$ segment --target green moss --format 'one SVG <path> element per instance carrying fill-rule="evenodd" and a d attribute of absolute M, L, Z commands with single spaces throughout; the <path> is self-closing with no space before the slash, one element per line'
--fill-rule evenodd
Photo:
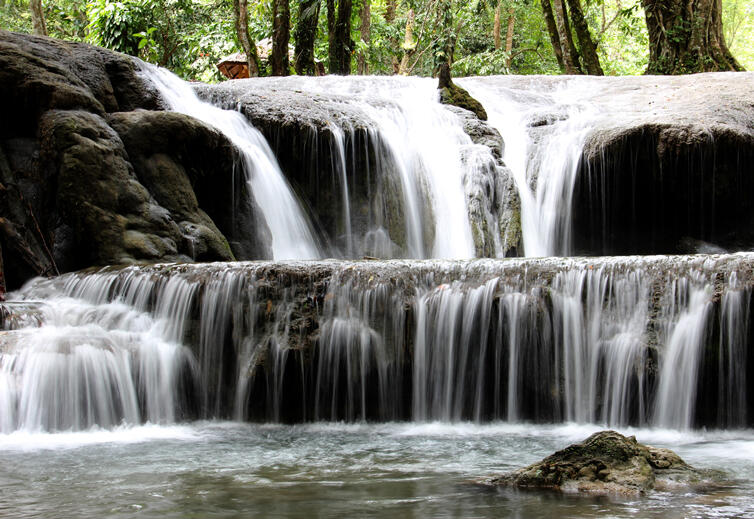
<path fill-rule="evenodd" d="M 470 111 L 477 115 L 480 120 L 486 121 L 488 117 L 486 112 L 480 102 L 475 99 L 464 89 L 452 83 L 440 89 L 440 99 L 441 103 L 456 106 Z"/>

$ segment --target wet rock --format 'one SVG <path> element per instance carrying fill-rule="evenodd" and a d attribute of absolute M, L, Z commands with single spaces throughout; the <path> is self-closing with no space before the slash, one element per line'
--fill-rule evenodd
<path fill-rule="evenodd" d="M 638 443 L 635 437 L 626 437 L 614 431 L 603 431 L 594 434 L 582 442 L 571 445 L 545 458 L 541 461 L 506 475 L 489 480 L 488 484 L 527 489 L 549 489 L 567 492 L 579 492 L 593 494 L 611 494 L 630 495 L 643 494 L 653 490 L 665 490 L 713 484 L 720 475 L 709 471 L 700 471 L 688 465 L 676 454 L 670 450 L 648 446 Z"/>
<path fill-rule="evenodd" d="M 238 156 L 231 144 L 217 131 L 189 117 L 164 111 L 156 90 L 138 75 L 138 59 L 87 45 L 0 31 L 0 112 L 4 113 L 0 133 L 0 232 L 8 289 L 19 288 L 27 278 L 106 264 L 139 262 L 250 259 L 269 257 L 269 235 L 259 223 L 259 214 L 235 165 Z"/>
<path fill-rule="evenodd" d="M 450 68 L 448 64 L 444 63 L 439 67 L 438 78 L 438 88 L 440 96 L 440 102 L 467 110 L 475 114 L 481 121 L 486 121 L 488 117 L 486 112 L 481 103 L 470 95 L 468 91 L 453 83 L 450 73 Z"/>
<path fill-rule="evenodd" d="M 72 109 L 83 110 L 102 115 L 107 112 L 128 111 L 138 108 L 155 109 L 161 106 L 156 92 L 138 78 L 134 59 L 124 55 L 85 44 L 65 42 L 47 38 L 0 31 L 0 110 L 4 116 L 4 123 L 0 129 L 0 138 L 34 135 L 38 118 L 44 112 L 51 109 Z"/>
<path fill-rule="evenodd" d="M 747 167 L 754 159 L 754 96 L 750 87 L 754 75 L 747 73 L 724 74 L 712 73 L 669 78 L 631 78 L 624 82 L 614 82 L 593 100 L 599 107 L 617 116 L 603 119 L 595 126 L 585 145 L 574 195 L 576 246 L 583 252 L 595 254 L 656 253 L 684 253 L 689 240 L 712 243 L 719 250 L 750 250 L 754 243 L 754 209 L 747 194 L 754 190 L 754 178 Z"/>
<path fill-rule="evenodd" d="M 186 247 L 182 248 L 182 252 L 197 261 L 207 261 L 262 258 L 271 256 L 269 236 L 258 232 L 263 220 L 258 208 L 249 195 L 245 179 L 239 178 L 241 170 L 234 166 L 239 154 L 224 135 L 191 117 L 173 112 L 134 111 L 111 114 L 108 121 L 122 139 L 130 161 L 140 182 L 149 190 L 159 204 L 171 213 L 171 218 L 179 224 Z M 228 240 L 233 244 L 233 253 Z"/>

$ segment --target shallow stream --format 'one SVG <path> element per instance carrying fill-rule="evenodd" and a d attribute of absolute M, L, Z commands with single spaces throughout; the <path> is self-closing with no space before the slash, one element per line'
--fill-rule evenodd
<path fill-rule="evenodd" d="M 556 426 L 496 423 L 486 425 L 433 423 L 260 425 L 213 421 L 174 426 L 144 426 L 106 431 L 48 434 L 14 433 L 0 436 L 0 517 L 132 517 L 136 513 L 140 517 L 504 517 L 524 518 L 629 517 L 754 517 L 754 431 L 690 432 L 625 428 L 622 432 L 636 435 L 640 442 L 672 448 L 695 467 L 723 469 L 734 482 L 712 492 L 658 493 L 641 498 L 585 497 L 562 494 L 489 489 L 476 483 L 479 479 L 527 465 L 600 429 L 596 426 L 567 424 Z"/>

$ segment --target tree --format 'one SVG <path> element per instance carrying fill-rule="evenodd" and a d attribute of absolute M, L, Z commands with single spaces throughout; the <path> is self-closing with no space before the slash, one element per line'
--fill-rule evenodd
<path fill-rule="evenodd" d="M 33 33 L 37 35 L 47 36 L 48 34 L 45 21 L 44 12 L 42 6 L 41 0 L 30 0 L 30 6 L 33 29 Z"/>
<path fill-rule="evenodd" d="M 334 74 L 349 75 L 351 72 L 351 56 L 354 44 L 351 38 L 351 28 L 352 0 L 339 0 L 338 4 L 337 15 L 332 34 L 330 60 L 330 73 Z"/>
<path fill-rule="evenodd" d="M 560 39 L 566 74 L 582 74 L 579 55 L 574 43 L 570 27 L 570 23 L 564 0 L 553 0 L 557 28 Z"/>
<path fill-rule="evenodd" d="M 603 71 L 601 67 L 597 53 L 597 48 L 592 38 L 585 18 L 583 14 L 579 0 L 567 0 L 570 13 L 573 24 L 580 46 L 583 60 L 583 64 L 587 74 L 594 75 L 603 75 Z"/>
<path fill-rule="evenodd" d="M 397 0 L 386 0 L 386 5 L 384 15 L 384 19 L 387 24 L 390 25 L 394 24 L 397 7 Z M 398 75 L 400 67 L 400 63 L 394 52 L 391 57 L 391 64 L 393 73 Z M 393 48 L 398 47 L 398 39 L 394 37 L 390 38 Z"/>
<path fill-rule="evenodd" d="M 505 48 L 506 54 L 506 68 L 510 68 L 512 60 L 512 54 L 513 44 L 515 25 L 515 11 L 513 7 L 509 7 L 508 22 L 506 37 L 506 44 Z"/>
<path fill-rule="evenodd" d="M 554 55 L 562 72 L 566 72 L 566 67 L 563 53 L 563 49 L 560 38 L 560 34 L 554 17 L 550 0 L 541 0 L 541 5 L 547 28 L 549 33 Z"/>
<path fill-rule="evenodd" d="M 294 56 L 294 66 L 297 74 L 302 75 L 315 75 L 314 47 L 316 39 L 317 28 L 320 8 L 320 0 L 303 0 L 299 1 L 298 20 L 295 31 L 296 46 Z"/>
<path fill-rule="evenodd" d="M 365 75 L 369 73 L 369 69 L 366 50 L 369 46 L 370 40 L 371 12 L 371 0 L 363 0 L 360 14 L 361 18 L 360 37 L 363 48 L 358 56 L 358 74 Z"/>
<path fill-rule="evenodd" d="M 259 76 L 260 66 L 255 43 L 250 36 L 248 26 L 248 7 L 247 0 L 233 0 L 235 25 L 237 37 L 247 57 L 249 71 L 249 75 L 254 77 Z"/>
<path fill-rule="evenodd" d="M 722 25 L 722 9 L 721 0 L 694 0 L 689 2 L 680 0 L 642 0 L 649 37 L 649 60 L 647 74 L 678 74 L 711 71 L 735 71 L 743 69 L 729 51 L 723 36 Z"/>
<path fill-rule="evenodd" d="M 289 74 L 289 53 L 288 49 L 290 38 L 290 15 L 289 0 L 273 0 L 273 22 L 272 49 L 270 58 L 271 72 L 272 76 L 285 76 Z"/>
<path fill-rule="evenodd" d="M 330 65 L 330 72 L 332 72 L 332 63 L 336 60 L 335 53 L 335 28 L 337 13 L 336 11 L 335 0 L 327 0 L 327 23 L 328 45 L 328 57 Z"/>
<path fill-rule="evenodd" d="M 413 32 L 415 20 L 415 13 L 413 9 L 409 9 L 407 17 L 404 40 L 402 47 L 403 51 L 403 56 L 400 62 L 398 73 L 402 75 L 408 75 L 410 71 L 410 62 L 411 58 L 416 51 L 417 45 L 414 39 Z"/>

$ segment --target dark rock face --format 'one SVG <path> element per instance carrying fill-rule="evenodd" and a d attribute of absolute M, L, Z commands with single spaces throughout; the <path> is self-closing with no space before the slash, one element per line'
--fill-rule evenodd
<path fill-rule="evenodd" d="M 576 251 L 589 254 L 684 253 L 709 252 L 713 246 L 730 251 L 750 250 L 754 243 L 754 206 L 749 195 L 754 188 L 754 180 L 749 166 L 754 158 L 754 98 L 750 87 L 753 75 L 749 73 L 718 73 L 662 78 L 656 77 L 609 79 L 602 93 L 595 97 L 595 103 L 614 116 L 600 121 L 586 141 L 574 194 L 573 225 Z"/>
<path fill-rule="evenodd" d="M 754 178 L 747 170 L 754 159 L 754 132 L 722 127 L 684 127 L 676 124 L 650 123 L 613 132 L 598 133 L 593 136 L 581 163 L 582 174 L 577 181 L 573 227 L 577 229 L 575 249 L 593 254 L 660 253 L 703 253 L 712 250 L 750 250 L 754 243 L 754 206 L 749 195 L 754 189 Z"/>
<path fill-rule="evenodd" d="M 0 31 L 0 110 L 4 118 L 0 133 L 0 231 L 8 289 L 16 288 L 31 276 L 73 270 L 95 265 L 151 261 L 223 260 L 268 257 L 269 238 L 248 235 L 256 228 L 256 209 L 248 203 L 247 188 L 234 167 L 236 152 L 228 140 L 218 132 L 189 117 L 160 111 L 163 107 L 156 90 L 140 78 L 135 59 L 96 47 Z"/>
<path fill-rule="evenodd" d="M 307 209 L 316 229 L 332 255 L 337 256 L 346 251 L 345 201 L 342 196 L 344 175 L 348 183 L 352 234 L 364 236 L 374 227 L 384 227 L 388 231 L 396 253 L 406 246 L 405 229 L 400 207 L 401 187 L 393 175 L 375 175 L 377 169 L 390 170 L 391 164 L 377 163 L 385 146 L 369 127 L 369 121 L 365 114 L 336 95 L 314 93 L 290 86 L 285 80 L 270 78 L 261 83 L 257 79 L 226 82 L 219 85 L 200 85 L 196 87 L 199 96 L 217 105 L 230 109 L 238 108 L 268 141 L 285 176 Z"/>
<path fill-rule="evenodd" d="M 594 494 L 613 494 L 630 495 L 643 494 L 650 491 L 682 488 L 696 485 L 709 484 L 712 474 L 699 471 L 686 464 L 679 456 L 669 449 L 656 448 L 638 443 L 635 437 L 626 437 L 614 431 L 603 431 L 594 434 L 582 442 L 571 445 L 545 458 L 541 461 L 506 475 L 490 480 L 488 484 L 514 487 L 524 489 L 546 489 Z"/>

